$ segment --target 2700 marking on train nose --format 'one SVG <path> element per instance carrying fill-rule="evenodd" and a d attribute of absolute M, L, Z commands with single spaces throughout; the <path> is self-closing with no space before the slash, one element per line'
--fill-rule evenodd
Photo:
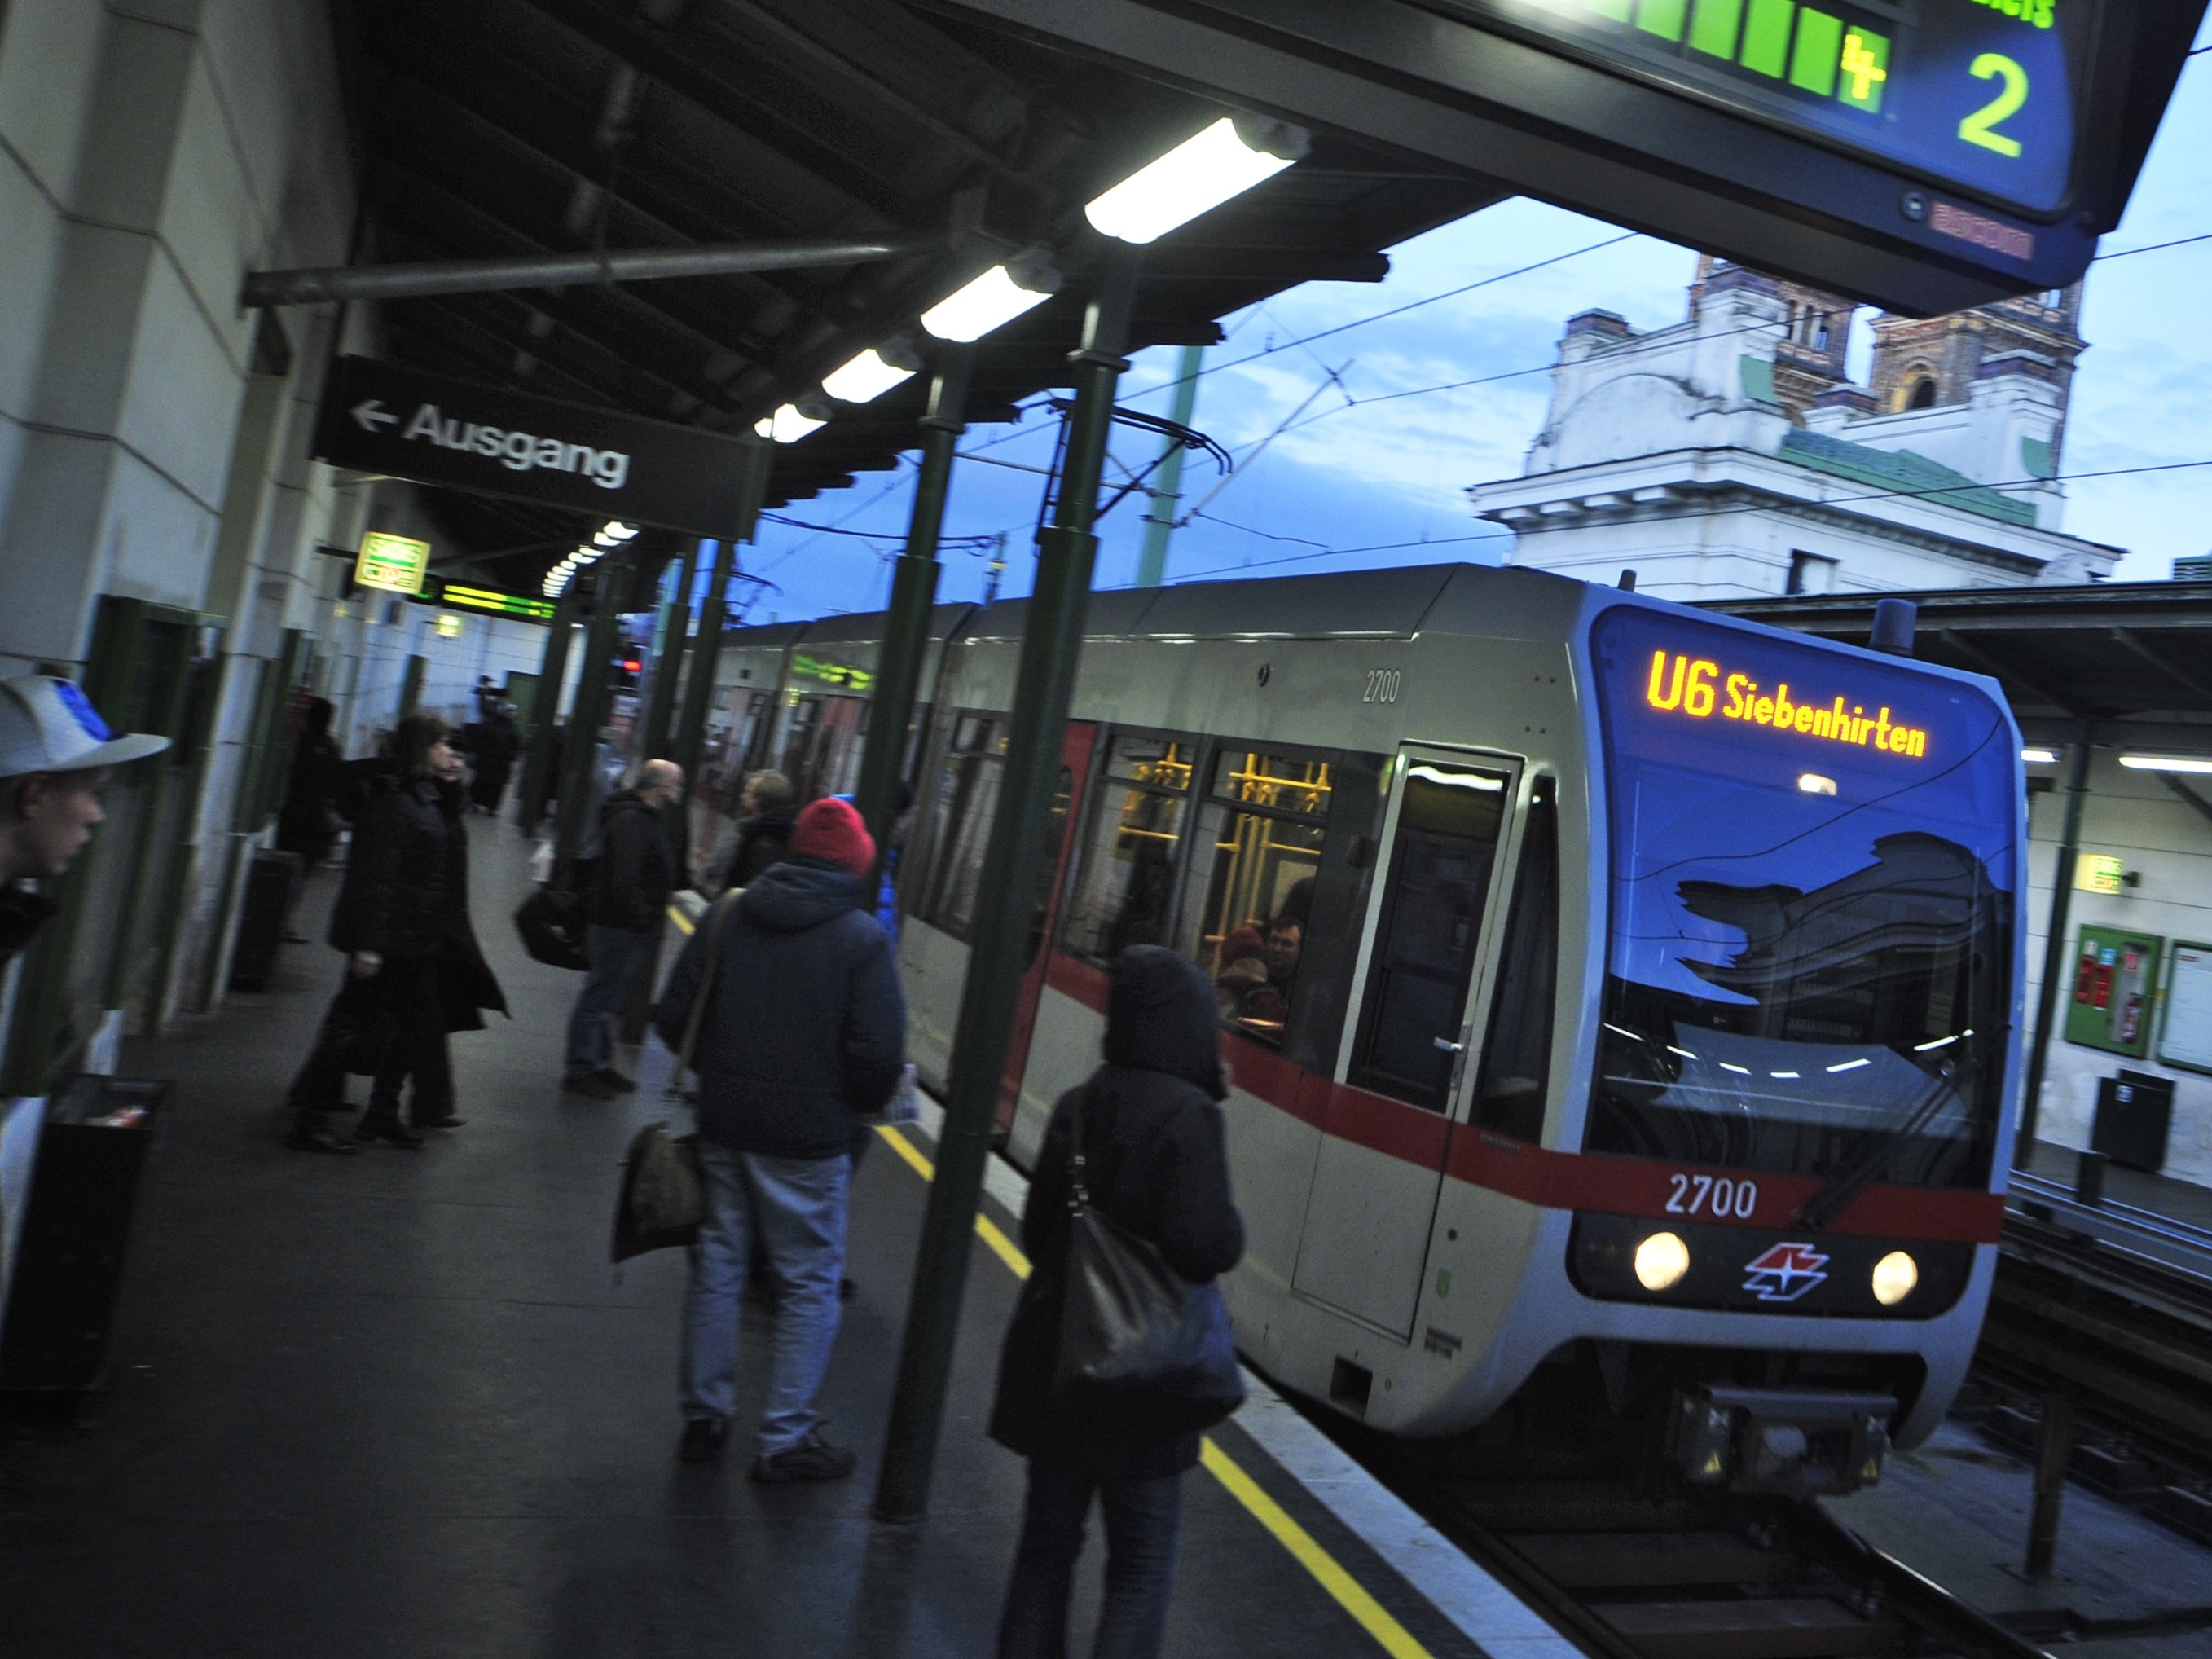
<path fill-rule="evenodd" d="M 1666 1213 L 1692 1216 L 1704 1214 L 1719 1218 L 1753 1218 L 1759 1201 L 1756 1182 L 1678 1172 L 1669 1175 L 1671 1194 L 1665 1206 Z"/>

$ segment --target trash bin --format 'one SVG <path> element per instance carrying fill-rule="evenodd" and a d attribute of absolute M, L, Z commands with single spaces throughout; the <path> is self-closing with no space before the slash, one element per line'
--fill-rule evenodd
<path fill-rule="evenodd" d="M 32 1174 L 4 1320 L 0 1322 L 0 1391 L 79 1391 L 94 1385 L 103 1371 L 140 1176 L 172 1090 L 169 1082 L 80 1074 L 50 1098 Z"/>
<path fill-rule="evenodd" d="M 2174 1085 L 2171 1080 L 2124 1068 L 2114 1075 L 2100 1079 L 2091 1144 L 2093 1150 L 2124 1166 L 2152 1174 L 2162 1170 L 2171 1124 Z"/>
<path fill-rule="evenodd" d="M 275 968 L 299 884 L 304 876 L 304 862 L 299 853 L 268 850 L 257 853 L 249 867 L 245 899 L 232 957 L 230 988 L 255 992 L 266 988 Z"/>

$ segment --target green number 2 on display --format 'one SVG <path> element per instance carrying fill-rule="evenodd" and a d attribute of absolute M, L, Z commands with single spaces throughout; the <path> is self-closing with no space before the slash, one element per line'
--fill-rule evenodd
<path fill-rule="evenodd" d="M 1960 122 L 1958 133 L 1962 141 L 2017 159 L 2023 152 L 2020 140 L 1994 131 L 1997 125 L 2018 112 L 2027 100 L 2030 82 L 2026 70 L 2015 61 L 1999 53 L 1987 52 L 1974 58 L 1969 71 L 1977 80 L 2001 79 L 2003 87 L 1996 98 Z"/>

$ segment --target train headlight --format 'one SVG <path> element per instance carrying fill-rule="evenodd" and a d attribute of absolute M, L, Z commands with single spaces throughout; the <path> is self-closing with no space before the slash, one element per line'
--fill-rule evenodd
<path fill-rule="evenodd" d="M 1646 1237 L 1637 1247 L 1633 1262 L 1636 1278 L 1646 1290 L 1656 1292 L 1667 1290 L 1680 1280 L 1688 1269 L 1690 1260 L 1687 1247 L 1680 1237 L 1671 1231 L 1661 1231 Z"/>
<path fill-rule="evenodd" d="M 1887 1254 L 1875 1264 L 1871 1275 L 1872 1290 L 1876 1300 L 1884 1306 L 1893 1306 L 1910 1296 L 1917 1285 L 1919 1276 L 1917 1262 L 1910 1254 L 1900 1250 Z"/>

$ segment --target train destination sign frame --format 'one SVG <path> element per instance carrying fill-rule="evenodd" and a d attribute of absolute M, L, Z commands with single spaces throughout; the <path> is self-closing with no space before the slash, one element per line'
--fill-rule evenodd
<path fill-rule="evenodd" d="M 1930 314 L 2072 283 L 2086 270 L 2099 235 L 2117 225 L 2205 9 L 2205 0 L 944 0 L 959 9 L 1252 110 L 1442 161 L 1525 193 L 1909 314 Z"/>

